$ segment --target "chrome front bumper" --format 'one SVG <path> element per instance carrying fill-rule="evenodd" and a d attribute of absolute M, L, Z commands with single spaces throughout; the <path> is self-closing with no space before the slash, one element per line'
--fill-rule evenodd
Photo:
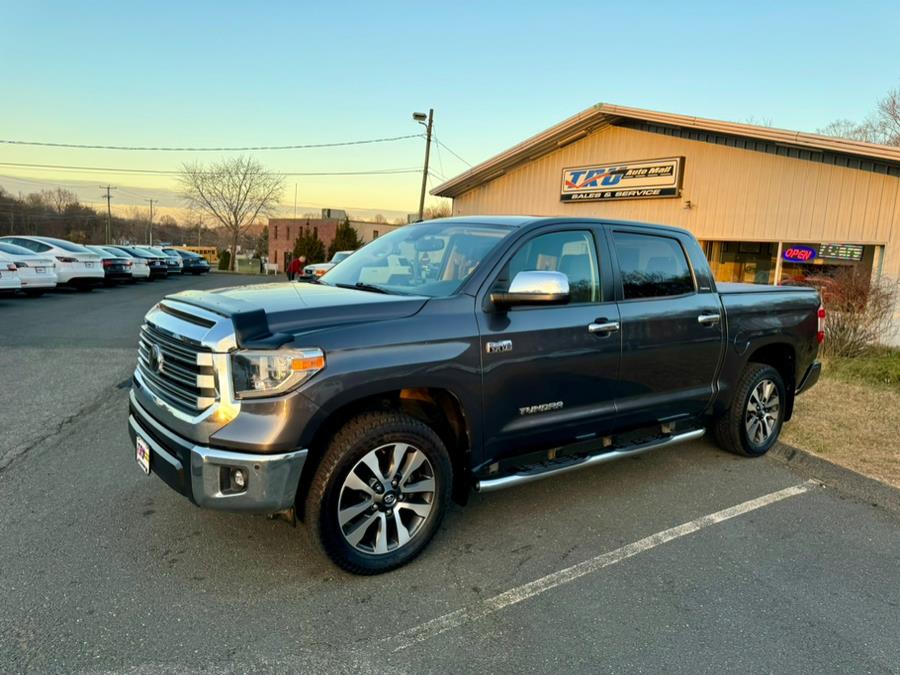
<path fill-rule="evenodd" d="M 129 431 L 133 441 L 139 435 L 151 449 L 151 473 L 155 473 L 171 487 L 190 499 L 200 507 L 235 511 L 272 513 L 293 507 L 301 473 L 308 454 L 306 448 L 278 454 L 263 454 L 228 451 L 195 444 L 177 435 L 160 424 L 143 409 L 132 392 L 130 398 Z M 244 489 L 235 490 L 229 481 L 230 471 L 242 468 L 247 478 Z"/>

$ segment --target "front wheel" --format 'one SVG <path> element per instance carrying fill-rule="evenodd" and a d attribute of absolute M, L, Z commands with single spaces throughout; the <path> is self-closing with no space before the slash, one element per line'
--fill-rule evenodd
<path fill-rule="evenodd" d="M 749 363 L 739 380 L 731 407 L 716 422 L 715 431 L 718 442 L 726 450 L 749 457 L 763 456 L 775 443 L 781 431 L 787 399 L 785 385 L 780 373 L 773 367 L 759 363 Z"/>
<path fill-rule="evenodd" d="M 399 412 L 373 412 L 363 414 L 351 420 L 334 436 L 317 469 L 306 501 L 306 520 L 315 539 L 331 560 L 347 571 L 365 575 L 385 572 L 409 562 L 425 548 L 439 527 L 449 503 L 453 484 L 452 466 L 447 450 L 439 436 L 420 420 Z"/>

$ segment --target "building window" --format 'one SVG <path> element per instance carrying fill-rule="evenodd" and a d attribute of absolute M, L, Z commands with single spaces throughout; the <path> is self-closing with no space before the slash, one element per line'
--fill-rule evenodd
<path fill-rule="evenodd" d="M 702 243 L 715 279 L 719 281 L 764 284 L 773 284 L 775 271 L 777 252 L 777 243 L 765 242 L 726 242 L 711 241 Z"/>
<path fill-rule="evenodd" d="M 379 234 L 379 231 L 377 230 L 373 230 L 373 240 L 378 238 Z"/>
<path fill-rule="evenodd" d="M 274 239 L 278 239 L 278 225 L 274 225 Z"/>

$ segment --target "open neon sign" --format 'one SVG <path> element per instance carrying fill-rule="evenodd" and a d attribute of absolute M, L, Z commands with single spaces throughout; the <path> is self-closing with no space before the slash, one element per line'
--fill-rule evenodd
<path fill-rule="evenodd" d="M 817 253 L 814 248 L 807 246 L 790 246 L 783 251 L 783 257 L 786 261 L 807 263 L 812 261 L 817 257 Z"/>

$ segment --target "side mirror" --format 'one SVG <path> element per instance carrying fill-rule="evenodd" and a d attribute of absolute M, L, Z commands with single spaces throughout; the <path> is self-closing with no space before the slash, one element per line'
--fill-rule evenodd
<path fill-rule="evenodd" d="M 558 305 L 567 304 L 570 299 L 570 292 L 568 278 L 564 273 L 553 271 L 522 271 L 517 274 L 511 283 L 507 292 L 499 293 L 491 293 L 490 300 L 496 307 L 503 308 L 526 305 Z"/>

